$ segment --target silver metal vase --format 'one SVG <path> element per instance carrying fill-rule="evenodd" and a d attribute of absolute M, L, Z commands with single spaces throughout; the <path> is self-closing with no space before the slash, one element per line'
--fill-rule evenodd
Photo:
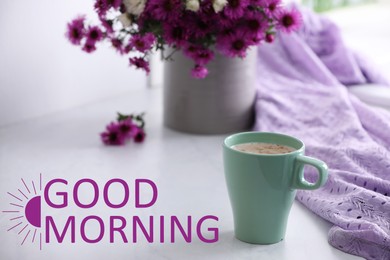
<path fill-rule="evenodd" d="M 242 131 L 250 129 L 253 125 L 254 117 L 255 86 L 256 84 L 255 79 L 257 48 L 251 48 L 244 59 L 236 58 L 228 58 L 216 53 L 214 60 L 207 65 L 209 72 L 208 76 L 204 79 L 193 79 L 190 72 L 194 65 L 193 61 L 184 56 L 180 51 L 175 52 L 173 56 L 173 61 L 164 62 L 164 77 L 163 81 L 164 93 L 163 101 L 164 107 L 164 124 L 169 128 L 183 132 L 197 134 L 223 134 Z"/>

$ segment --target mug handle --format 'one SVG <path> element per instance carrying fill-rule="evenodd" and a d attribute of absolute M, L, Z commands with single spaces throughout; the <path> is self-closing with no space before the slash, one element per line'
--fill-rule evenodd
<path fill-rule="evenodd" d="M 302 155 L 298 155 L 295 159 L 295 163 L 294 167 L 292 188 L 296 189 L 311 190 L 317 189 L 325 184 L 328 177 L 328 167 L 325 162 L 314 158 Z M 304 177 L 304 165 L 307 164 L 313 166 L 318 170 L 318 179 L 315 183 L 311 183 L 307 181 Z"/>

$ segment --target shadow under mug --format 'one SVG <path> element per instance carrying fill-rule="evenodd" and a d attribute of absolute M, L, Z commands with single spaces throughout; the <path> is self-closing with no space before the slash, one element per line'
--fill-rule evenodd
<path fill-rule="evenodd" d="M 304 155 L 305 145 L 301 140 L 284 134 L 263 132 L 245 132 L 232 135 L 226 138 L 223 145 L 223 154 L 225 177 L 233 213 L 235 237 L 242 241 L 255 244 L 272 244 L 284 240 L 288 217 L 297 189 L 314 190 L 324 185 L 328 177 L 326 164 L 322 161 Z M 233 149 L 232 146 L 239 144 L 254 142 L 270 143 L 289 146 L 296 149 L 290 153 L 280 154 L 258 154 L 246 153 Z M 314 166 L 318 171 L 318 180 L 312 184 L 304 179 L 304 164 Z"/>

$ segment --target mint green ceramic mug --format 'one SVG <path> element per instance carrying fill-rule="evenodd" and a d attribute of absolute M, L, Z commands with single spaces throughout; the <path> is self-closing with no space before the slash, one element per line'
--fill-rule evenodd
<path fill-rule="evenodd" d="M 303 142 L 296 138 L 284 134 L 261 132 L 246 132 L 231 135 L 225 139 L 223 147 L 224 170 L 228 191 L 233 212 L 235 236 L 242 241 L 255 244 L 271 244 L 284 240 L 288 217 L 297 189 L 314 190 L 324 185 L 327 179 L 327 165 L 322 161 L 304 155 L 305 146 Z M 235 145 L 254 142 L 270 143 L 292 147 L 294 151 L 283 154 L 254 154 L 242 152 L 231 148 Z M 314 184 L 305 180 L 303 172 L 305 164 L 313 166 L 318 170 L 318 179 Z"/>

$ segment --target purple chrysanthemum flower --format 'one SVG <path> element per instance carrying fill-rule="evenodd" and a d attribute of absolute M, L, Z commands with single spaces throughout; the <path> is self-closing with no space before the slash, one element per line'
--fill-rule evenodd
<path fill-rule="evenodd" d="M 214 57 L 214 52 L 208 49 L 201 46 L 190 44 L 191 45 L 187 45 L 183 50 L 183 53 L 188 57 L 195 61 L 196 64 L 204 66 L 205 65 L 211 61 Z"/>
<path fill-rule="evenodd" d="M 302 20 L 301 14 L 300 13 L 297 9 L 293 8 L 290 10 L 285 10 L 281 11 L 277 18 L 278 18 L 278 28 L 283 31 L 288 33 L 297 29 L 298 29 L 301 24 Z"/>
<path fill-rule="evenodd" d="M 188 34 L 185 27 L 178 24 L 175 24 L 168 23 L 164 24 L 164 33 L 163 35 L 166 42 L 167 43 L 172 45 L 176 45 L 176 47 L 182 47 L 186 45 L 188 38 Z"/>
<path fill-rule="evenodd" d="M 198 79 L 202 79 L 204 78 L 208 75 L 208 71 L 206 67 L 202 66 L 197 64 L 191 71 L 192 78 L 193 77 Z"/>
<path fill-rule="evenodd" d="M 184 55 L 185 55 L 190 58 L 192 59 L 195 55 L 195 54 L 200 48 L 199 46 L 191 44 L 188 44 L 183 50 Z"/>
<path fill-rule="evenodd" d="M 96 0 L 94 7 L 96 12 L 100 18 L 104 18 L 106 15 L 109 9 L 112 8 L 116 10 L 117 10 L 121 7 L 122 3 L 122 0 Z"/>
<path fill-rule="evenodd" d="M 242 17 L 244 15 L 245 11 L 249 4 L 249 0 L 228 0 L 228 3 L 223 10 L 224 14 L 228 17 L 232 19 L 238 19 Z"/>
<path fill-rule="evenodd" d="M 184 24 L 187 29 L 189 34 L 190 34 L 190 38 L 194 38 L 195 40 L 200 39 L 211 33 L 214 30 L 218 29 L 218 22 L 220 19 L 218 14 L 216 14 L 211 5 L 211 1 L 201 1 L 200 5 L 201 5 L 200 9 L 196 12 L 186 11 L 183 15 Z"/>
<path fill-rule="evenodd" d="M 123 49 L 123 53 L 126 54 L 130 53 L 132 51 L 133 47 L 129 42 Z"/>
<path fill-rule="evenodd" d="M 123 120 L 119 121 L 118 126 L 119 130 L 121 134 L 122 135 L 128 138 L 131 138 L 135 136 L 135 135 L 138 131 L 138 127 L 132 122 L 131 118 L 130 118 Z"/>
<path fill-rule="evenodd" d="M 255 12 L 250 12 L 246 17 L 244 21 L 243 30 L 244 32 L 247 36 L 249 40 L 251 45 L 255 45 L 257 44 L 264 38 L 265 32 L 268 28 L 268 23 L 261 13 Z"/>
<path fill-rule="evenodd" d="M 222 29 L 225 28 L 231 28 L 235 25 L 234 20 L 233 20 L 229 17 L 222 11 L 218 13 L 218 28 Z"/>
<path fill-rule="evenodd" d="M 237 29 L 238 28 L 233 27 L 229 27 L 227 28 L 222 29 L 224 30 L 220 30 L 217 36 L 219 38 L 229 37 L 234 34 Z"/>
<path fill-rule="evenodd" d="M 96 47 L 95 42 L 86 41 L 82 49 L 84 51 L 88 53 L 91 53 L 95 51 L 96 49 Z"/>
<path fill-rule="evenodd" d="M 121 39 L 115 38 L 111 38 L 111 43 L 114 48 L 121 54 L 124 54 L 124 47 Z"/>
<path fill-rule="evenodd" d="M 107 5 L 105 0 L 96 0 L 95 5 L 94 3 L 94 8 L 99 17 L 101 17 L 105 16 L 109 8 Z"/>
<path fill-rule="evenodd" d="M 281 0 L 266 0 L 261 2 L 260 6 L 262 6 L 264 11 L 267 16 L 272 17 L 276 17 L 280 11 L 280 8 Z"/>
<path fill-rule="evenodd" d="M 98 42 L 98 41 L 102 40 L 103 36 L 103 34 L 101 30 L 98 26 L 90 26 L 86 32 L 87 42 L 94 43 Z"/>
<path fill-rule="evenodd" d="M 130 46 L 141 52 L 144 52 L 151 49 L 155 41 L 155 36 L 151 33 L 146 33 L 145 35 L 141 35 L 139 34 L 133 35 L 131 39 L 130 40 Z"/>
<path fill-rule="evenodd" d="M 260 7 L 264 5 L 263 3 L 267 1 L 268 0 L 250 0 L 250 5 L 253 6 L 260 6 Z"/>
<path fill-rule="evenodd" d="M 122 3 L 122 0 L 103 0 L 108 8 L 115 8 L 113 9 L 118 10 L 120 7 Z"/>
<path fill-rule="evenodd" d="M 66 35 L 70 42 L 75 45 L 79 45 L 84 37 L 85 35 L 85 30 L 84 25 L 85 17 L 83 16 L 81 16 L 73 20 L 69 23 L 67 25 L 67 31 Z"/>
<path fill-rule="evenodd" d="M 265 35 L 265 33 L 269 27 L 267 19 L 260 13 L 256 11 L 247 11 L 244 16 L 242 20 L 242 24 L 238 29 L 238 30 L 242 30 L 246 38 L 249 45 L 257 45 L 264 39 Z"/>
<path fill-rule="evenodd" d="M 244 58 L 246 55 L 246 51 L 248 47 L 250 44 L 250 42 L 245 34 L 246 33 L 241 30 L 236 30 L 233 34 L 225 36 L 218 37 L 217 42 L 217 47 L 220 52 L 226 56 L 231 57 L 239 57 Z"/>
<path fill-rule="evenodd" d="M 118 124 L 113 122 L 106 126 L 106 131 L 100 134 L 101 136 L 101 138 L 104 144 L 109 145 L 123 145 L 125 142 L 125 136 L 121 134 Z"/>
<path fill-rule="evenodd" d="M 146 135 L 143 129 L 138 127 L 137 126 L 137 131 L 134 136 L 134 142 L 139 143 L 143 142 L 146 136 Z"/>
<path fill-rule="evenodd" d="M 208 49 L 200 48 L 202 49 L 197 50 L 194 55 L 193 58 L 196 64 L 203 66 L 207 64 L 212 60 L 214 59 L 214 52 Z"/>
<path fill-rule="evenodd" d="M 151 15 L 154 19 L 157 19 L 163 21 L 169 20 L 170 21 L 177 21 L 181 14 L 183 9 L 184 9 L 184 5 L 182 1 L 180 0 L 149 0 L 146 7 L 145 11 Z"/>
<path fill-rule="evenodd" d="M 210 21 L 205 18 L 201 16 L 196 13 L 191 12 L 191 13 L 186 14 L 186 27 L 188 28 L 188 32 L 190 35 L 189 37 L 196 40 L 196 39 L 200 39 L 204 37 L 209 33 L 211 32 L 212 28 L 212 26 L 210 26 Z"/>
<path fill-rule="evenodd" d="M 137 69 L 141 69 L 144 70 L 148 75 L 150 71 L 149 62 L 144 59 L 144 58 L 139 57 L 129 58 L 130 65 L 135 66 Z"/>
<path fill-rule="evenodd" d="M 103 26 L 106 31 L 107 34 L 112 34 L 114 31 L 113 26 L 113 22 L 112 20 L 108 20 L 104 18 L 100 18 L 101 25 Z"/>
<path fill-rule="evenodd" d="M 248 44 L 254 46 L 255 46 L 261 43 L 262 40 L 264 40 L 265 36 L 261 34 L 257 34 L 259 35 L 248 35 Z"/>

